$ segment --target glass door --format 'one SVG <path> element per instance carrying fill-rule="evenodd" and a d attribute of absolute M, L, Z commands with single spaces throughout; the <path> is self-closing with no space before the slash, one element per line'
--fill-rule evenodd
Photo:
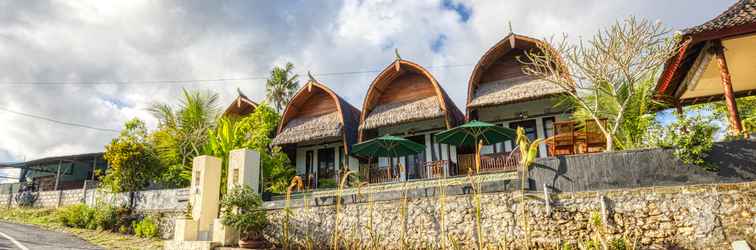
<path fill-rule="evenodd" d="M 314 188 L 315 181 L 314 168 L 314 151 L 312 150 L 307 150 L 305 153 L 305 170 L 304 183 L 306 183 L 306 186 L 310 188 Z"/>
<path fill-rule="evenodd" d="M 318 166 L 317 171 L 317 188 L 335 188 L 337 184 L 336 177 L 335 154 L 334 148 L 324 148 L 317 151 Z"/>
<path fill-rule="evenodd" d="M 425 167 L 425 149 L 421 153 L 414 155 L 410 155 L 405 157 L 406 163 L 407 175 L 408 179 L 417 179 L 424 178 L 426 175 L 424 165 Z M 421 144 L 425 145 L 425 135 L 416 135 L 418 136 L 407 137 L 408 140 Z"/>

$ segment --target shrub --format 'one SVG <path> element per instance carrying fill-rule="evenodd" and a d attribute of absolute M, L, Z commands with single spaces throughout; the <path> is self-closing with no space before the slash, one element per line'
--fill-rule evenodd
<path fill-rule="evenodd" d="M 56 212 L 56 216 L 59 222 L 64 225 L 70 227 L 83 228 L 87 227 L 94 216 L 94 209 L 90 208 L 84 204 L 77 204 L 64 207 L 60 209 Z"/>
<path fill-rule="evenodd" d="M 705 161 L 713 146 L 713 138 L 714 134 L 717 130 L 716 126 L 711 124 L 711 121 L 705 119 L 700 116 L 696 116 L 691 118 L 680 119 L 676 122 L 670 125 L 666 133 L 669 143 L 675 148 L 674 155 L 684 163 L 700 166 L 710 171 L 716 171 L 717 167 Z"/>
<path fill-rule="evenodd" d="M 242 188 L 238 187 L 233 189 L 222 198 L 221 205 L 223 217 L 222 224 L 228 226 L 237 230 L 243 234 L 253 234 L 261 232 L 268 223 L 266 213 L 262 208 L 262 201 L 259 195 L 248 186 Z"/>
<path fill-rule="evenodd" d="M 158 236 L 159 231 L 157 225 L 151 217 L 146 217 L 140 221 L 135 222 L 133 225 L 133 230 L 136 236 L 146 238 L 153 238 Z"/>
<path fill-rule="evenodd" d="M 90 223 L 88 227 L 90 229 L 111 230 L 115 229 L 116 225 L 119 220 L 117 210 L 117 208 L 109 204 L 103 203 L 98 203 L 94 210 L 94 216 Z"/>

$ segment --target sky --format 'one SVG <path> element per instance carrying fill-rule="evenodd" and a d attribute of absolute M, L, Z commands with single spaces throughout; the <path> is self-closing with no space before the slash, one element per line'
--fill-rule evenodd
<path fill-rule="evenodd" d="M 393 62 L 395 47 L 404 59 L 419 63 L 430 71 L 460 108 L 465 102 L 468 78 L 475 64 L 485 51 L 509 33 L 508 22 L 515 33 L 538 38 L 566 35 L 575 38 L 589 38 L 601 28 L 631 15 L 661 22 L 671 29 L 678 30 L 705 22 L 725 10 L 735 0 L 650 0 L 628 1 L 576 0 L 547 1 L 541 0 L 513 1 L 430 0 L 406 1 L 366 0 L 324 1 L 107 1 L 95 0 L 73 1 L 20 1 L 0 0 L 0 146 L 0 162 L 20 161 L 58 155 L 98 152 L 118 133 L 64 125 L 17 114 L 19 112 L 92 127 L 119 130 L 127 119 L 138 117 L 154 128 L 157 122 L 145 108 L 156 102 L 177 103 L 182 88 L 214 91 L 220 95 L 220 105 L 226 107 L 235 96 L 237 87 L 256 102 L 265 99 L 265 78 L 274 66 L 292 62 L 303 84 L 308 71 L 356 107 L 360 107 L 369 85 L 378 72 Z"/>

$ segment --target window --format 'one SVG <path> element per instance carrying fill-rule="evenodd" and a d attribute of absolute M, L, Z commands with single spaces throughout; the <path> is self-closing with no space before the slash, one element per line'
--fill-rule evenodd
<path fill-rule="evenodd" d="M 516 128 L 521 127 L 523 128 L 526 135 L 531 142 L 537 138 L 537 128 L 536 121 L 533 119 L 529 120 L 527 120 L 509 123 L 509 127 L 513 129 L 518 129 Z M 513 148 L 518 146 L 513 144 Z"/>

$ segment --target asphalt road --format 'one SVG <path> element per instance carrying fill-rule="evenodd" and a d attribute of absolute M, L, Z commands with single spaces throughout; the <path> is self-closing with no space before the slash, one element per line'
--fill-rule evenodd
<path fill-rule="evenodd" d="M 73 235 L 65 233 L 45 230 L 34 226 L 10 223 L 4 222 L 0 222 L 0 250 L 10 249 L 17 250 L 54 250 L 63 249 L 104 249 L 87 242 Z"/>

